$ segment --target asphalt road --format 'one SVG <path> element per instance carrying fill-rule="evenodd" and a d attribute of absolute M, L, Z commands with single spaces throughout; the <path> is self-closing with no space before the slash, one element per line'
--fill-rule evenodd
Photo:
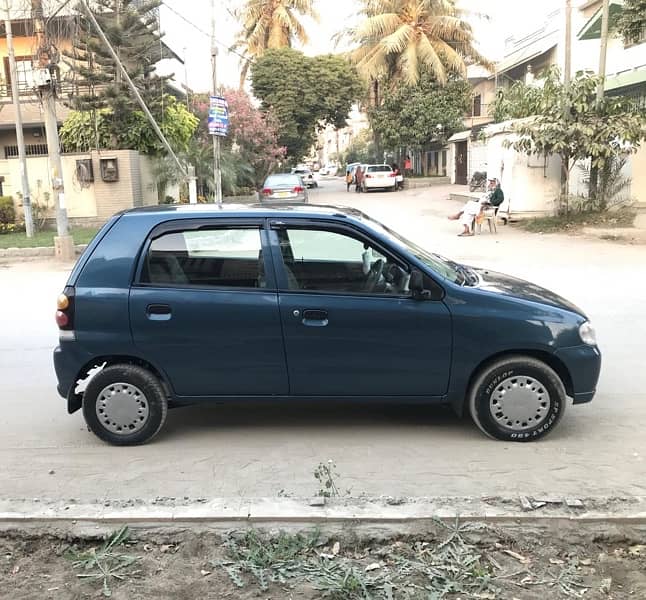
<path fill-rule="evenodd" d="M 280 494 L 313 495 L 319 488 L 312 472 L 320 462 L 330 459 L 337 464 L 339 487 L 353 495 L 432 496 L 483 496 L 545 493 L 578 496 L 645 496 L 646 418 L 646 321 L 644 317 L 646 248 L 564 235 L 536 235 L 503 226 L 497 235 L 457 238 L 459 226 L 445 218 L 457 206 L 446 199 L 447 187 L 396 193 L 347 194 L 342 180 L 324 180 L 311 196 L 311 202 L 353 204 L 394 227 L 422 245 L 457 259 L 522 276 L 560 292 L 585 309 L 597 327 L 604 360 L 598 395 L 591 404 L 571 408 L 557 429 L 543 441 L 527 445 L 496 442 L 483 437 L 468 420 L 459 420 L 448 411 L 421 407 L 348 406 L 323 402 L 303 404 L 258 403 L 254 405 L 195 407 L 171 411 L 164 431 L 148 446 L 118 449 L 104 444 L 87 431 L 80 413 L 66 415 L 65 401 L 57 396 L 51 357 L 58 336 L 53 320 L 55 298 L 63 287 L 69 268 L 52 262 L 0 264 L 0 379 L 4 387 L 0 400 L 0 498 L 96 500 L 163 497 L 190 498 L 274 496 Z"/>

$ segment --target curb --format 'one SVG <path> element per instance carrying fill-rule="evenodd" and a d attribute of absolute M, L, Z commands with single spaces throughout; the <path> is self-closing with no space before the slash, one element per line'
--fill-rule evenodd
<path fill-rule="evenodd" d="M 0 258 L 25 258 L 48 257 L 55 257 L 55 250 L 54 245 L 50 247 L 15 248 L 0 249 Z M 76 245 L 75 250 L 77 255 L 82 253 L 86 249 L 87 245 Z"/>
<path fill-rule="evenodd" d="M 505 526 L 547 526 L 551 525 L 568 526 L 646 526 L 646 498 L 616 499 L 600 499 L 532 500 L 528 505 L 537 507 L 527 510 L 527 497 L 510 499 L 388 499 L 384 500 L 263 498 L 249 499 L 214 499 L 174 504 L 173 502 L 113 501 L 92 504 L 28 501 L 0 501 L 0 531 L 61 529 L 78 531 L 99 530 L 111 531 L 117 525 L 125 524 L 140 529 L 163 528 L 183 528 L 217 530 L 230 530 L 237 527 L 253 525 L 267 527 L 300 528 L 313 525 L 330 529 L 351 527 L 371 531 L 415 533 L 436 521 L 474 521 Z"/>

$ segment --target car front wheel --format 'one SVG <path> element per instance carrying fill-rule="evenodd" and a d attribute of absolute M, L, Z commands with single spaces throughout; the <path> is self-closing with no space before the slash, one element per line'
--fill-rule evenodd
<path fill-rule="evenodd" d="M 106 367 L 91 379 L 83 395 L 83 412 L 87 425 L 97 437 L 114 445 L 125 446 L 142 444 L 153 438 L 162 427 L 166 419 L 168 407 L 166 393 L 159 379 L 149 371 L 137 365 L 121 364 Z"/>
<path fill-rule="evenodd" d="M 554 370 L 540 360 L 523 356 L 514 356 L 501 359 L 485 367 L 479 374 L 469 392 L 469 407 L 471 416 L 478 428 L 486 434 L 494 438 L 505 441 L 532 441 L 542 438 L 554 428 L 562 417 L 565 411 L 567 399 L 564 385 Z"/>

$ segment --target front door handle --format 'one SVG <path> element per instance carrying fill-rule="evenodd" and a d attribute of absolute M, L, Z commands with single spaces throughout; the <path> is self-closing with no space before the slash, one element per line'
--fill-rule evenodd
<path fill-rule="evenodd" d="M 165 321 L 170 320 L 172 315 L 172 311 L 170 306 L 165 304 L 151 304 L 146 307 L 146 316 L 149 320 L 154 321 Z"/>
<path fill-rule="evenodd" d="M 321 310 L 313 310 L 303 310 L 303 317 L 302 322 L 304 326 L 318 327 L 323 327 L 328 325 L 328 315 L 327 311 Z"/>

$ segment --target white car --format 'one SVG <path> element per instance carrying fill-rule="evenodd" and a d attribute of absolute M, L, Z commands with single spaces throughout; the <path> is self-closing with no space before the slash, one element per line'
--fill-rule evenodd
<path fill-rule="evenodd" d="M 308 167 L 300 167 L 293 168 L 291 171 L 292 174 L 296 174 L 300 176 L 305 184 L 309 188 L 315 188 L 319 186 L 314 177 L 313 173 Z"/>
<path fill-rule="evenodd" d="M 374 164 L 370 165 L 361 165 L 364 172 L 362 184 L 362 191 L 366 192 L 371 189 L 385 189 L 389 191 L 395 191 L 396 187 L 396 176 L 390 165 L 384 164 Z"/>

